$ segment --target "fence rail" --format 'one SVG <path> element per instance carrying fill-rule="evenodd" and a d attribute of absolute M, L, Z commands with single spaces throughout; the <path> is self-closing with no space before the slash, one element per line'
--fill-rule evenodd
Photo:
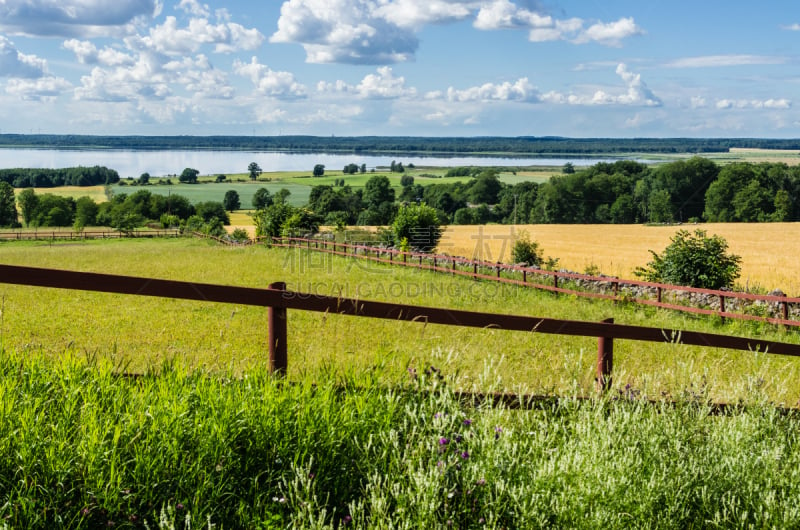
<path fill-rule="evenodd" d="M 269 308 L 269 339 L 270 367 L 274 372 L 285 373 L 288 367 L 287 309 L 402 321 L 409 321 L 456 326 L 598 338 L 597 384 L 599 388 L 610 388 L 613 365 L 613 340 L 620 339 L 659 343 L 673 343 L 795 356 L 800 356 L 800 345 L 759 339 L 699 332 L 617 324 L 610 320 L 595 322 L 555 319 L 540 317 L 488 313 L 335 297 L 287 290 L 282 282 L 274 282 L 266 289 L 208 284 L 169 280 L 7 265 L 0 265 L 0 283 L 178 299 L 256 306 Z"/>
<path fill-rule="evenodd" d="M 791 319 L 790 308 L 800 306 L 800 299 L 785 296 L 763 295 L 731 291 L 712 290 L 612 277 L 601 277 L 575 273 L 543 270 L 537 268 L 475 260 L 460 257 L 417 252 L 406 252 L 395 249 L 343 243 L 323 239 L 291 238 L 273 238 L 272 245 L 280 247 L 296 247 L 336 255 L 369 260 L 374 262 L 411 267 L 437 272 L 545 290 L 550 292 L 618 302 L 622 301 L 695 314 L 716 316 L 733 319 L 757 321 L 800 328 L 800 321 Z M 776 304 L 780 309 L 780 318 L 729 311 L 731 305 L 725 302 L 731 300 Z M 693 293 L 715 298 L 718 305 L 716 309 L 677 304 L 664 301 L 664 294 L 669 292 Z M 573 289 L 563 286 L 565 280 L 584 281 L 606 286 L 611 294 Z M 621 291 L 627 287 L 637 287 L 648 288 L 655 291 L 655 299 L 629 295 Z"/>
<path fill-rule="evenodd" d="M 140 238 L 169 237 L 177 237 L 181 235 L 180 229 L 164 229 L 162 230 L 137 230 L 126 232 L 108 230 L 96 231 L 49 231 L 45 230 L 25 231 L 0 231 L 0 240 L 70 240 L 103 239 Z"/>

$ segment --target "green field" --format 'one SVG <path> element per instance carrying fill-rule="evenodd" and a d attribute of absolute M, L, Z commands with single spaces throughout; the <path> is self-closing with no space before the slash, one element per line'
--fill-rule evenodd
<path fill-rule="evenodd" d="M 158 241 L 91 241 L 84 244 L 2 243 L 0 262 L 236 285 L 262 287 L 282 279 L 294 290 L 442 307 L 592 321 L 613 317 L 620 323 L 711 331 L 726 334 L 757 334 L 760 338 L 800 342 L 799 335 L 752 323 L 726 323 L 653 310 L 552 295 L 536 291 L 342 259 L 299 250 L 287 251 L 262 247 L 224 248 L 202 241 L 183 239 Z M 68 348 L 87 355 L 113 356 L 118 362 L 138 372 L 169 358 L 203 369 L 244 371 L 265 362 L 265 311 L 257 308 L 20 287 L 0 285 L 0 296 L 4 301 L 3 345 L 14 350 L 58 356 Z M 566 337 L 360 319 L 293 311 L 290 316 L 290 376 L 301 378 L 307 372 L 342 371 L 381 364 L 392 378 L 403 379 L 407 367 L 433 364 L 456 376 L 461 388 L 486 390 L 498 383 L 505 390 L 525 389 L 533 393 L 592 392 L 597 339 Z M 769 380 L 765 389 L 774 400 L 794 404 L 800 397 L 799 363 L 791 359 L 678 345 L 645 345 L 623 340 L 615 344 L 615 386 L 631 385 L 649 396 L 674 395 L 701 383 L 712 398 L 731 402 L 748 393 L 750 378 Z"/>
<path fill-rule="evenodd" d="M 7 285 L 0 283 L 0 523 L 5 528 L 424 528 L 792 528 L 800 526 L 800 415 L 775 410 L 773 401 L 794 405 L 800 396 L 800 360 L 679 345 L 615 341 L 614 387 L 604 399 L 592 391 L 597 339 L 471 329 L 288 311 L 289 386 L 266 373 L 267 320 L 264 308 Z M 258 287 L 280 280 L 301 291 L 434 306 L 595 321 L 614 316 L 615 322 L 745 335 L 797 343 L 799 334 L 759 324 L 733 323 L 563 296 L 310 253 L 262 247 L 229 248 L 194 239 L 105 241 L 65 244 L 30 242 L 0 243 L 0 264 L 18 264 Z M 527 412 L 481 402 L 466 408 L 453 390 L 500 390 L 565 396 Z M 708 399 L 734 401 L 747 406 L 716 416 L 706 403 Z M 138 379 L 115 377 L 118 372 L 146 373 Z"/>

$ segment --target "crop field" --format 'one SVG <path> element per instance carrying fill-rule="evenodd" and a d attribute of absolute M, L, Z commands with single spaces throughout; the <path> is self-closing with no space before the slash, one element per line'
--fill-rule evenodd
<path fill-rule="evenodd" d="M 259 188 L 266 188 L 273 194 L 282 188 L 288 189 L 291 194 L 287 199 L 288 203 L 297 206 L 307 204 L 310 191 L 310 187 L 287 183 L 267 181 L 249 182 L 234 182 L 186 184 L 160 185 L 154 185 L 143 187 L 124 186 L 116 185 L 111 187 L 114 193 L 125 193 L 130 194 L 143 189 L 159 195 L 178 194 L 184 196 L 193 204 L 209 201 L 222 202 L 226 191 L 235 190 L 239 195 L 242 208 L 252 208 L 252 197 Z"/>
<path fill-rule="evenodd" d="M 0 519 L 10 528 L 405 528 L 615 528 L 794 527 L 800 525 L 800 418 L 772 407 L 775 402 L 794 406 L 800 397 L 800 359 L 686 346 L 615 341 L 614 386 L 608 397 L 580 400 L 592 395 L 597 339 L 377 320 L 290 310 L 288 316 L 289 381 L 286 386 L 266 372 L 267 320 L 264 308 L 7 285 L 0 283 Z M 754 323 L 734 323 L 587 300 L 307 252 L 263 247 L 230 248 L 195 239 L 96 241 L 68 244 L 29 242 L 0 243 L 0 263 L 26 265 L 258 287 L 283 279 L 293 290 L 440 307 L 596 321 L 612 316 L 619 323 L 697 330 L 800 343 L 798 333 Z M 530 411 L 489 406 L 465 407 L 453 393 L 454 389 L 521 392 L 563 396 Z M 747 405 L 716 417 L 705 403 L 710 399 Z M 145 372 L 137 379 L 114 377 L 117 372 Z"/>
<path fill-rule="evenodd" d="M 539 242 L 545 255 L 559 258 L 559 267 L 583 273 L 588 267 L 595 267 L 605 274 L 615 275 L 624 278 L 632 278 L 634 267 L 645 265 L 651 259 L 650 250 L 660 253 L 669 243 L 671 237 L 680 229 L 692 231 L 696 229 L 706 230 L 709 235 L 717 234 L 725 238 L 729 245 L 729 251 L 742 257 L 742 272 L 739 282 L 743 288 L 767 290 L 779 288 L 791 296 L 800 295 L 800 278 L 796 270 L 797 257 L 800 253 L 800 223 L 728 223 L 672 226 L 616 225 L 520 225 L 448 226 L 439 245 L 439 252 L 468 257 L 479 257 L 486 260 L 508 262 L 511 258 L 511 247 L 515 238 L 524 231 L 534 240 Z"/>
<path fill-rule="evenodd" d="M 47 193 L 59 196 L 68 197 L 72 197 L 76 199 L 85 196 L 87 196 L 97 203 L 106 202 L 105 186 L 61 186 L 52 188 L 35 188 L 36 194 L 43 194 Z M 16 188 L 14 194 L 18 194 L 23 191 L 23 188 Z"/>

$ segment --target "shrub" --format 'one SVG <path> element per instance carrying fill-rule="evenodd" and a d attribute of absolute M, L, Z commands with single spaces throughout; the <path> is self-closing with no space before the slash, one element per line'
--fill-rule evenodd
<path fill-rule="evenodd" d="M 439 218 L 435 209 L 423 203 L 418 205 L 414 204 L 403 206 L 398 212 L 392 226 L 394 234 L 394 243 L 399 246 L 404 237 L 412 247 L 425 251 L 432 251 L 437 246 L 442 234 Z"/>
<path fill-rule="evenodd" d="M 709 289 L 731 288 L 741 272 L 741 256 L 727 253 L 728 245 L 725 239 L 717 235 L 707 236 L 706 231 L 697 229 L 693 234 L 686 230 L 680 230 L 671 238 L 671 242 L 660 255 L 650 249 L 653 259 L 645 268 L 637 267 L 634 274 L 649 281 L 667 283 Z"/>
<path fill-rule="evenodd" d="M 525 265 L 538 267 L 542 264 L 544 257 L 538 242 L 531 240 L 527 232 L 522 232 L 515 242 L 512 248 L 512 261 L 516 264 L 524 263 Z"/>

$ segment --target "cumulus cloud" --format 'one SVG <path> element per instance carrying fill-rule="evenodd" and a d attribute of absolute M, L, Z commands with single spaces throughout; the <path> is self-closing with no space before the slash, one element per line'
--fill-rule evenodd
<path fill-rule="evenodd" d="M 0 30 L 10 34 L 17 34 L 43 36 L 98 36 L 118 33 L 120 28 L 130 31 L 131 26 L 139 20 L 151 18 L 158 15 L 161 9 L 161 0 L 64 0 L 56 2 L 52 0 L 5 0 L 0 3 Z"/>
<path fill-rule="evenodd" d="M 354 86 L 341 81 L 333 83 L 322 82 L 317 85 L 317 91 L 327 93 L 350 93 L 365 99 L 392 99 L 415 96 L 418 92 L 414 87 L 406 87 L 404 76 L 396 77 L 390 67 L 379 67 L 376 74 L 369 74 L 364 77 L 359 84 Z"/>
<path fill-rule="evenodd" d="M 259 63 L 256 57 L 252 57 L 250 63 L 245 63 L 237 59 L 233 64 L 233 71 L 238 75 L 250 78 L 256 88 L 257 93 L 278 98 L 301 98 L 306 96 L 307 92 L 306 88 L 301 84 L 296 81 L 295 77 L 292 73 L 283 71 L 273 71 L 267 66 Z"/>
<path fill-rule="evenodd" d="M 753 65 L 766 65 L 783 64 L 787 62 L 786 58 L 782 57 L 739 54 L 731 54 L 727 55 L 716 55 L 681 58 L 668 62 L 665 66 L 671 68 L 702 68 Z"/>
<path fill-rule="evenodd" d="M 98 64 L 108 66 L 133 65 L 135 61 L 134 57 L 128 54 L 112 48 L 105 47 L 99 51 L 91 41 L 82 41 L 75 39 L 69 39 L 63 43 L 63 48 L 71 51 L 75 54 L 79 62 L 83 64 Z"/>
<path fill-rule="evenodd" d="M 596 105 L 618 105 L 656 107 L 662 105 L 662 101 L 647 86 L 640 75 L 629 71 L 625 64 L 619 63 L 616 69 L 616 73 L 625 83 L 627 90 L 623 92 L 615 92 L 600 90 L 587 94 L 565 94 L 555 91 L 541 92 L 529 82 L 528 78 L 522 78 L 513 83 L 507 82 L 499 84 L 487 83 L 483 85 L 460 90 L 450 87 L 444 97 L 451 102 L 513 101 L 531 103 L 542 103 L 591 106 Z M 434 99 L 442 95 L 438 92 L 428 92 L 425 99 Z"/>
<path fill-rule="evenodd" d="M 506 82 L 500 84 L 488 83 L 476 87 L 472 87 L 464 90 L 458 90 L 451 87 L 447 91 L 446 97 L 448 101 L 464 102 L 467 101 L 515 101 L 536 103 L 542 100 L 538 90 L 529 82 L 528 78 L 521 78 L 514 83 Z"/>
<path fill-rule="evenodd" d="M 46 71 L 46 61 L 34 55 L 24 54 L 18 50 L 10 40 L 3 36 L 0 36 L 0 77 L 21 78 L 33 79 L 43 77 Z"/>
<path fill-rule="evenodd" d="M 791 108 L 791 101 L 784 99 L 750 100 L 742 99 L 721 99 L 716 102 L 716 108 L 721 110 L 734 109 L 787 109 Z"/>
<path fill-rule="evenodd" d="M 130 40 L 139 42 L 142 46 L 167 55 L 183 55 L 196 52 L 204 45 L 214 45 L 214 50 L 219 53 L 225 53 L 242 50 L 252 50 L 258 48 L 264 40 L 264 36 L 256 29 L 248 29 L 236 23 L 211 24 L 207 19 L 199 18 L 192 18 L 187 27 L 178 27 L 177 19 L 172 16 L 167 16 L 163 24 L 151 28 L 148 35 L 143 37 L 137 36 Z"/>
<path fill-rule="evenodd" d="M 385 64 L 412 60 L 419 45 L 417 34 L 427 24 L 441 24 L 473 19 L 473 27 L 482 30 L 516 29 L 529 31 L 529 39 L 534 42 L 557 40 L 566 40 L 577 44 L 591 42 L 618 47 L 624 39 L 644 32 L 631 17 L 608 23 L 597 22 L 586 27 L 586 21 L 578 19 L 557 20 L 544 13 L 519 6 L 509 0 L 286 0 L 282 5 L 277 31 L 271 36 L 271 42 L 301 44 L 305 49 L 308 63 L 321 63 Z"/>
<path fill-rule="evenodd" d="M 25 100 L 38 101 L 52 99 L 71 89 L 72 85 L 66 80 L 62 78 L 53 76 L 48 76 L 35 79 L 24 79 L 16 78 L 10 79 L 6 85 L 6 92 Z"/>
<path fill-rule="evenodd" d="M 194 16 L 199 17 L 206 18 L 210 16 L 210 12 L 208 4 L 201 4 L 195 0 L 181 0 L 176 8 L 182 10 L 187 13 Z"/>

